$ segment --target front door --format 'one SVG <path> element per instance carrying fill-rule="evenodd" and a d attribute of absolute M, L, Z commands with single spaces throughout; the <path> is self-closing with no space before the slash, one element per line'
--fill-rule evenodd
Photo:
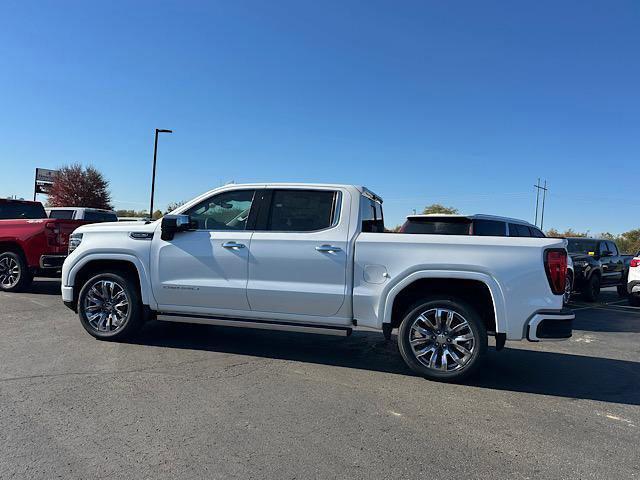
<path fill-rule="evenodd" d="M 336 315 L 345 301 L 348 247 L 349 204 L 348 191 L 300 189 L 277 189 L 266 191 L 251 244 L 249 260 L 247 294 L 252 311 L 327 317 Z"/>
<path fill-rule="evenodd" d="M 160 308 L 169 311 L 217 312 L 221 310 L 249 310 L 246 292 L 249 251 L 252 233 L 247 227 L 255 190 L 228 190 L 212 196 L 185 211 L 197 225 L 196 230 L 177 233 L 171 241 L 163 241 L 158 233 L 154 236 L 151 252 L 151 274 L 153 294 Z"/>

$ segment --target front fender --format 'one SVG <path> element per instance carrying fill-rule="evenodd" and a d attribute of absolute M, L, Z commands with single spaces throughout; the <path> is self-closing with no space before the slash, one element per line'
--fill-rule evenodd
<path fill-rule="evenodd" d="M 389 286 L 380 303 L 378 318 L 382 318 L 382 323 L 391 323 L 393 304 L 396 297 L 404 288 L 417 280 L 424 279 L 435 279 L 440 278 L 445 279 L 468 280 L 478 281 L 486 285 L 491 295 L 494 308 L 494 313 L 496 321 L 496 332 L 506 332 L 507 328 L 506 309 L 503 290 L 495 279 L 486 273 L 469 271 L 433 270 L 421 270 L 412 273 L 404 277 L 395 283 Z"/>
<path fill-rule="evenodd" d="M 93 254 L 89 253 L 79 257 L 69 266 L 67 261 L 63 267 L 62 283 L 64 287 L 74 287 L 76 276 L 81 271 L 84 266 L 93 261 L 125 261 L 133 264 L 136 269 L 139 278 L 141 295 L 143 304 L 155 308 L 155 302 L 151 294 L 149 276 L 144 264 L 135 256 L 127 253 L 97 253 Z"/>

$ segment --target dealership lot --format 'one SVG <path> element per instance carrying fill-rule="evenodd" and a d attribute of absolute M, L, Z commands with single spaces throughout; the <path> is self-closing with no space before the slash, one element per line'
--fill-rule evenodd
<path fill-rule="evenodd" d="M 577 299 L 574 336 L 570 341 L 544 344 L 508 343 L 506 351 L 490 353 L 485 371 L 466 386 L 433 383 L 412 375 L 400 358 L 394 342 L 386 343 L 381 334 L 358 331 L 348 338 L 153 322 L 147 325 L 135 343 L 100 343 L 85 333 L 74 314 L 62 305 L 57 280 L 38 279 L 30 293 L 0 295 L 0 444 L 0 478 L 445 478 L 631 478 L 640 476 L 640 309 L 626 306 L 611 289 L 604 291 L 601 304 L 589 305 Z"/>

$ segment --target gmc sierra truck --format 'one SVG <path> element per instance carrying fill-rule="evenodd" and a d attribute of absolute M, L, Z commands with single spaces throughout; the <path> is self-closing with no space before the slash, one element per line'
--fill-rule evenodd
<path fill-rule="evenodd" d="M 59 273 L 68 250 L 68 238 L 72 231 L 87 222 L 72 220 L 48 219 L 41 203 L 21 200 L 0 199 L 0 291 L 11 292 L 23 290 L 29 287 L 35 274 L 49 275 Z"/>
<path fill-rule="evenodd" d="M 200 196 L 153 223 L 94 224 L 81 227 L 70 237 L 70 253 L 63 266 L 62 293 L 64 303 L 78 313 L 83 328 L 97 339 L 119 340 L 133 334 L 146 319 L 341 335 L 349 335 L 354 327 L 376 328 L 389 338 L 396 327 L 400 354 L 410 368 L 424 377 L 445 381 L 459 380 L 479 369 L 491 334 L 500 350 L 507 339 L 537 341 L 570 338 L 574 313 L 562 308 L 567 264 L 566 240 L 547 238 L 422 235 L 384 232 L 382 200 L 366 188 L 348 185 L 290 184 L 227 185 Z"/>

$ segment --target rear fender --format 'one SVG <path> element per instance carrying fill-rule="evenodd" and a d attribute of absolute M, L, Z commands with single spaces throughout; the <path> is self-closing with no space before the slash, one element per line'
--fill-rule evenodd
<path fill-rule="evenodd" d="M 506 310 L 503 291 L 497 281 L 492 277 L 484 273 L 468 271 L 428 270 L 415 271 L 391 286 L 379 307 L 379 318 L 383 319 L 382 324 L 391 323 L 392 317 L 393 304 L 396 297 L 403 289 L 417 280 L 424 279 L 438 279 L 436 278 L 459 280 L 472 280 L 484 283 L 488 287 L 493 302 L 497 333 L 503 333 L 507 332 Z"/>

